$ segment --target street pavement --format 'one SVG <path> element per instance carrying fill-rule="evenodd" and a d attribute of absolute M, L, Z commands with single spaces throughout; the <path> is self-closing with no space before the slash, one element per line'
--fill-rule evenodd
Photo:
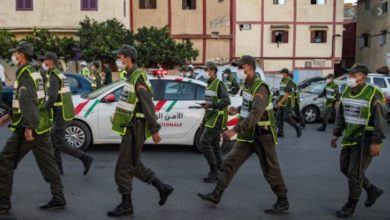
<path fill-rule="evenodd" d="M 152 186 L 142 183 L 138 180 L 134 180 L 133 200 L 135 211 L 135 219 L 190 220 L 243 219 L 247 220 L 256 219 L 268 219 L 273 220 L 286 219 L 297 220 L 308 219 L 312 220 L 335 219 L 334 212 L 343 205 L 347 198 L 347 179 L 340 173 L 338 164 L 340 149 L 332 149 L 329 145 L 331 134 L 330 128 L 324 134 L 316 131 L 318 124 L 308 125 L 300 139 L 296 138 L 293 130 L 286 124 L 286 137 L 280 140 L 278 147 L 279 160 L 289 192 L 290 211 L 288 215 L 273 216 L 264 213 L 263 209 L 275 202 L 275 197 L 263 177 L 257 157 L 253 155 L 240 169 L 229 187 L 225 192 L 221 202 L 217 208 L 211 207 L 196 197 L 197 192 L 210 192 L 213 188 L 213 184 L 204 184 L 202 179 L 208 171 L 206 162 L 202 155 L 187 146 L 146 146 L 143 155 L 144 164 L 154 170 L 161 179 L 175 186 L 175 191 L 164 207 L 158 207 L 158 193 Z M 53 219 L 90 220 L 109 219 L 106 215 L 107 211 L 115 207 L 120 201 L 120 196 L 117 192 L 114 177 L 114 169 L 119 145 L 97 145 L 91 147 L 88 152 L 96 158 L 90 173 L 86 176 L 82 176 L 82 165 L 80 160 L 64 155 L 64 171 L 63 182 L 68 205 L 66 209 L 57 211 L 42 211 L 38 209 L 39 204 L 47 202 L 51 197 L 48 184 L 43 181 L 31 152 L 21 163 L 15 173 L 12 201 L 12 209 L 9 214 L 0 216 L 0 219 Z M 388 149 L 390 146 L 390 133 L 387 129 L 387 135 L 389 139 L 385 140 L 382 154 L 374 160 L 366 174 L 378 186 L 384 189 L 385 193 L 372 208 L 365 208 L 363 204 L 367 194 L 363 193 L 354 218 L 363 220 L 390 219 L 390 154 Z M 6 128 L 0 128 L 0 150 L 11 133 Z"/>

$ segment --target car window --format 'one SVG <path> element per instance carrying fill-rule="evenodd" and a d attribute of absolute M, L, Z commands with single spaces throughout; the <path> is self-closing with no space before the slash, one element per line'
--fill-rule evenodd
<path fill-rule="evenodd" d="M 121 81 L 117 81 L 117 82 L 110 84 L 107 85 L 100 88 L 96 90 L 95 90 L 88 94 L 86 94 L 86 98 L 90 99 L 94 99 L 105 93 L 114 88 L 118 86 L 118 85 L 124 83 Z"/>
<path fill-rule="evenodd" d="M 191 83 L 178 81 L 168 81 L 166 82 L 165 83 L 165 88 L 164 99 L 167 100 L 193 100 L 195 99 L 196 89 L 196 85 Z"/>
<path fill-rule="evenodd" d="M 196 93 L 197 91 L 196 96 L 196 100 L 205 100 L 205 87 L 201 86 L 197 86 L 196 89 Z"/>
<path fill-rule="evenodd" d="M 387 78 L 388 84 L 390 84 L 390 78 Z"/>
<path fill-rule="evenodd" d="M 369 84 L 371 83 L 371 78 L 369 77 L 366 78 L 366 83 L 370 83 Z"/>
<path fill-rule="evenodd" d="M 303 89 L 302 88 L 302 92 L 304 92 L 314 94 L 320 94 L 324 89 L 326 85 L 325 81 L 317 81 L 319 82 L 314 82 L 310 84 L 310 85 Z"/>
<path fill-rule="evenodd" d="M 380 88 L 387 88 L 387 85 L 385 79 L 383 78 L 374 77 L 373 80 L 374 85 L 378 86 Z"/>
<path fill-rule="evenodd" d="M 78 80 L 74 77 L 70 76 L 67 76 L 67 77 L 69 84 L 70 88 L 80 88 L 80 84 Z"/>

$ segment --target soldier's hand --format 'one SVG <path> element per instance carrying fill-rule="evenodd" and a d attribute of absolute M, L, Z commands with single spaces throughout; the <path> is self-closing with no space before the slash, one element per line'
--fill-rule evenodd
<path fill-rule="evenodd" d="M 331 140 L 331 147 L 336 148 L 337 148 L 337 141 L 338 137 L 334 136 L 333 136 Z"/>
<path fill-rule="evenodd" d="M 160 134 L 158 132 L 153 134 L 152 133 L 152 138 L 155 144 L 158 144 L 161 140 Z"/>
<path fill-rule="evenodd" d="M 27 142 L 35 140 L 34 139 L 33 134 L 33 130 L 29 128 L 26 128 L 24 132 L 24 135 L 25 139 Z"/>
<path fill-rule="evenodd" d="M 1 117 L 0 118 L 0 126 L 4 126 L 9 122 L 11 118 L 9 114 L 7 114 Z"/>
<path fill-rule="evenodd" d="M 380 155 L 380 144 L 371 144 L 370 148 L 370 152 L 371 156 L 375 157 L 376 156 Z"/>
<path fill-rule="evenodd" d="M 233 106 L 231 106 L 230 108 L 229 106 L 228 113 L 230 115 L 234 115 L 238 114 L 238 108 Z"/>
<path fill-rule="evenodd" d="M 230 130 L 226 130 L 223 134 L 223 139 L 225 140 L 229 140 L 237 133 L 232 129 L 228 129 Z"/>

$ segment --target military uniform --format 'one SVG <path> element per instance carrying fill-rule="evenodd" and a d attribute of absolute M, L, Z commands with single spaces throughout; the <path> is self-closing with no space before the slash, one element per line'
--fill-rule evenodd
<path fill-rule="evenodd" d="M 133 214 L 133 209 L 131 195 L 132 187 L 133 176 L 148 184 L 152 184 L 158 191 L 160 195 L 159 205 L 163 205 L 166 201 L 168 197 L 173 191 L 173 187 L 160 181 L 152 170 L 144 166 L 141 160 L 141 156 L 143 145 L 146 139 L 160 130 L 161 126 L 157 121 L 154 109 L 152 89 L 145 72 L 134 64 L 132 68 L 126 71 L 128 77 L 114 115 L 112 123 L 114 131 L 122 136 L 122 141 L 120 147 L 119 154 L 115 170 L 115 180 L 118 187 L 118 191 L 122 196 L 122 203 L 113 210 L 108 212 L 108 216 L 114 217 Z M 137 53 L 133 46 L 124 45 L 119 52 L 130 57 L 136 61 Z"/>
<path fill-rule="evenodd" d="M 224 72 L 224 74 L 227 74 L 226 81 L 225 79 L 225 84 L 229 93 L 230 94 L 234 95 L 237 94 L 240 88 L 240 87 L 235 79 L 231 74 L 231 70 L 229 69 L 225 69 Z"/>
<path fill-rule="evenodd" d="M 367 199 L 365 203 L 367 207 L 372 206 L 383 191 L 372 184 L 365 175 L 365 172 L 369 166 L 373 158 L 370 153 L 370 148 L 371 144 L 381 144 L 383 139 L 385 138 L 386 116 L 384 105 L 384 98 L 382 92 L 375 87 L 367 84 L 363 84 L 354 88 L 347 87 L 342 96 L 336 119 L 336 125 L 332 134 L 336 137 L 340 137 L 344 133 L 341 144 L 342 148 L 340 156 L 340 171 L 348 178 L 349 192 L 348 202 L 341 210 L 337 212 L 337 217 L 348 217 L 353 214 L 363 188 L 367 191 Z M 364 67 L 363 70 L 353 69 L 350 71 L 360 72 L 365 71 L 368 75 L 368 70 Z"/>
<path fill-rule="evenodd" d="M 90 77 L 90 72 L 88 68 L 88 66 L 87 68 L 86 66 L 82 68 L 82 75 L 88 78 Z"/>
<path fill-rule="evenodd" d="M 297 137 L 301 137 L 301 129 L 295 121 L 296 120 L 293 120 L 291 115 L 295 104 L 293 94 L 294 84 L 290 77 L 285 77 L 287 78 L 283 78 L 280 84 L 279 97 L 278 102 L 283 98 L 286 93 L 290 94 L 288 98 L 277 110 L 277 118 L 278 136 L 280 137 L 284 137 L 284 121 L 286 121 L 290 126 L 294 127 L 297 133 Z"/>
<path fill-rule="evenodd" d="M 208 85 L 206 91 L 206 102 L 208 106 L 206 109 L 205 115 L 203 121 L 204 129 L 200 139 L 200 146 L 203 154 L 208 162 L 210 169 L 208 176 L 203 180 L 206 182 L 215 182 L 218 175 L 218 171 L 221 167 L 222 159 L 220 146 L 221 136 L 222 131 L 226 129 L 227 117 L 227 108 L 230 104 L 230 100 L 229 95 L 222 81 L 216 78 L 208 80 Z M 217 72 L 217 68 L 216 64 L 212 63 L 213 64 L 208 63 L 208 65 L 215 69 L 215 72 Z"/>
<path fill-rule="evenodd" d="M 265 210 L 268 212 L 284 212 L 288 210 L 287 191 L 278 163 L 276 151 L 277 138 L 275 124 L 275 120 L 273 111 L 271 93 L 267 84 L 255 75 L 253 79 L 247 79 L 243 93 L 243 102 L 240 111 L 240 123 L 233 129 L 237 134 L 237 142 L 223 161 L 221 171 L 215 188 L 213 192 L 209 194 L 205 194 L 199 193 L 198 196 L 206 201 L 218 204 L 222 196 L 223 191 L 227 188 L 235 174 L 241 166 L 254 152 L 259 158 L 262 170 L 267 181 L 278 198 L 278 202 L 270 209 Z"/>
<path fill-rule="evenodd" d="M 94 70 L 96 71 L 92 72 L 91 76 L 92 84 L 91 83 L 92 90 L 95 90 L 101 87 L 102 85 L 102 78 L 100 73 L 99 70 Z"/>
<path fill-rule="evenodd" d="M 338 85 L 334 82 L 332 82 L 327 84 L 322 93 L 318 96 L 319 98 L 326 97 L 326 108 L 325 113 L 321 127 L 316 130 L 320 131 L 325 131 L 330 117 L 333 112 L 334 112 L 336 103 L 337 102 L 340 100 L 340 94 Z"/>
<path fill-rule="evenodd" d="M 299 121 L 301 128 L 304 128 L 305 126 L 305 120 L 301 112 L 300 105 L 300 96 L 299 87 L 293 81 L 293 99 L 294 105 L 293 109 L 295 114 Z"/>
<path fill-rule="evenodd" d="M 112 83 L 112 72 L 111 68 L 107 66 L 105 69 L 105 72 L 104 83 L 102 84 L 107 85 L 109 84 Z"/>
<path fill-rule="evenodd" d="M 64 138 L 66 129 L 69 125 L 71 121 L 74 117 L 74 108 L 72 100 L 68 81 L 65 75 L 55 68 L 48 71 L 49 73 L 49 79 L 50 81 L 47 85 L 48 101 L 47 99 L 46 108 L 47 110 L 52 113 L 53 122 L 52 131 L 52 139 L 55 151 L 54 155 L 55 155 L 57 163 L 61 173 L 63 173 L 61 153 L 62 152 L 81 160 L 85 168 L 84 171 L 84 175 L 88 172 L 92 162 L 93 158 L 82 151 L 76 148 L 71 146 L 66 143 Z M 50 59 L 50 55 L 47 55 L 46 59 Z"/>
<path fill-rule="evenodd" d="M 126 70 L 122 70 L 121 72 L 120 70 L 120 80 L 126 80 L 126 76 L 127 74 Z"/>
<path fill-rule="evenodd" d="M 0 213 L 8 212 L 11 206 L 10 201 L 14 171 L 17 165 L 31 149 L 32 150 L 39 168 L 44 178 L 50 185 L 53 199 L 46 205 L 40 207 L 44 209 L 53 207 L 53 203 L 57 207 L 61 207 L 65 206 L 65 200 L 63 194 L 63 188 L 58 168 L 53 153 L 53 149 L 50 138 L 50 128 L 49 114 L 45 108 L 45 94 L 43 82 L 41 75 L 33 68 L 31 64 L 27 63 L 19 68 L 16 73 L 16 80 L 14 86 L 14 94 L 11 114 L 12 120 L 11 130 L 13 131 L 12 135 L 7 141 L 0 155 Z M 32 55 L 32 46 L 25 42 L 21 42 L 16 49 L 11 51 L 25 51 Z M 33 129 L 33 134 L 34 140 L 30 141 L 26 141 L 24 135 L 25 128 Z"/>

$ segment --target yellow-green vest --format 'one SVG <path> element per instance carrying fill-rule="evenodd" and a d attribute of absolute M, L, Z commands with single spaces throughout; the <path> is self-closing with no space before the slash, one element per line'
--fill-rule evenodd
<path fill-rule="evenodd" d="M 285 89 L 291 80 L 291 78 L 289 77 L 282 79 L 281 84 L 280 82 L 279 94 L 280 100 L 285 94 Z M 283 107 L 287 106 L 291 106 L 293 105 L 294 91 L 293 91 L 292 91 L 287 100 L 283 103 L 282 104 Z M 294 90 L 294 88 L 292 89 Z"/>
<path fill-rule="evenodd" d="M 326 91 L 326 107 L 331 107 L 336 101 L 336 90 L 338 90 L 339 89 L 337 84 L 335 82 L 331 82 L 333 83 L 327 85 L 325 89 Z"/>
<path fill-rule="evenodd" d="M 45 105 L 46 96 L 45 92 L 43 79 L 40 73 L 35 71 L 35 70 L 31 65 L 27 65 L 22 69 L 19 72 L 14 83 L 14 88 L 12 106 L 12 123 L 11 130 L 15 132 L 15 128 L 19 127 L 22 121 L 22 115 L 20 107 L 19 98 L 20 78 L 23 74 L 27 74 L 33 80 L 38 101 L 37 105 L 39 110 L 39 124 L 35 131 L 38 134 L 42 134 L 46 132 L 50 131 L 51 127 L 49 112 L 46 110 Z"/>
<path fill-rule="evenodd" d="M 243 99 L 241 108 L 240 113 L 240 121 L 242 121 L 249 116 L 250 112 L 252 111 L 253 105 L 254 100 L 256 93 L 260 86 L 264 85 L 267 89 L 269 93 L 269 98 L 268 105 L 265 110 L 262 117 L 258 123 L 257 121 L 257 126 L 261 127 L 264 130 L 270 130 L 274 140 L 274 143 L 277 144 L 277 140 L 276 131 L 274 111 L 273 112 L 272 96 L 270 90 L 268 86 L 265 82 L 258 78 L 257 77 L 252 84 L 250 88 L 245 88 L 242 95 Z M 255 136 L 255 126 L 242 133 L 238 133 L 237 140 L 239 142 L 244 142 L 253 143 Z"/>
<path fill-rule="evenodd" d="M 121 72 L 120 70 L 120 80 L 126 80 L 126 74 L 127 74 L 126 70 L 122 70 Z"/>
<path fill-rule="evenodd" d="M 362 137 L 363 132 L 372 131 L 374 130 L 373 119 L 371 113 L 371 105 L 373 97 L 377 94 L 381 96 L 381 102 L 384 103 L 384 99 L 383 95 L 381 91 L 375 87 L 370 85 L 366 85 L 359 94 L 355 95 L 351 95 L 351 88 L 347 87 L 342 96 L 341 102 L 343 109 L 345 124 L 344 136 L 342 142 L 342 146 L 345 147 L 349 146 L 356 145 Z"/>
<path fill-rule="evenodd" d="M 221 128 L 226 130 L 227 116 L 227 107 L 226 107 L 222 110 L 208 108 L 205 113 L 205 127 L 212 128 L 214 128 L 220 116 L 224 118 L 222 120 L 222 124 Z M 212 83 L 210 83 L 206 89 L 205 95 L 206 103 L 210 104 L 220 102 L 220 98 L 218 96 L 218 90 L 219 86 L 224 86 L 222 81 L 218 79 L 214 79 Z"/>
<path fill-rule="evenodd" d="M 89 78 L 90 76 L 90 72 L 88 68 L 89 67 L 84 67 L 82 70 L 82 75 Z"/>

